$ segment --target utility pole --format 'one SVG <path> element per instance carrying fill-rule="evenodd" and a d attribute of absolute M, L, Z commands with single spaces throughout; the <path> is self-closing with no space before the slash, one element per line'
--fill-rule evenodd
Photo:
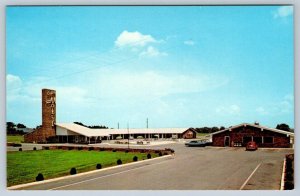
<path fill-rule="evenodd" d="M 129 136 L 130 138 L 129 131 L 129 123 L 127 123 L 127 127 L 128 135 L 128 150 L 129 148 Z"/>

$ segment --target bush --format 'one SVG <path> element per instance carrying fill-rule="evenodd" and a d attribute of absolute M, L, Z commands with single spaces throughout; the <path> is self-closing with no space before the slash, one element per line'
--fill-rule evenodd
<path fill-rule="evenodd" d="M 105 149 L 104 148 L 100 148 L 99 151 L 104 151 Z"/>
<path fill-rule="evenodd" d="M 16 143 L 15 144 L 14 142 L 13 147 L 21 147 L 23 145 Z"/>
<path fill-rule="evenodd" d="M 58 146 L 57 149 L 62 149 L 62 146 Z"/>
<path fill-rule="evenodd" d="M 163 155 L 168 155 L 168 153 L 166 152 L 164 152 Z"/>
<path fill-rule="evenodd" d="M 89 150 L 90 151 L 94 150 L 94 147 L 89 147 L 88 151 Z"/>
<path fill-rule="evenodd" d="M 116 149 L 113 149 L 112 152 L 116 152 Z"/>
<path fill-rule="evenodd" d="M 75 175 L 77 173 L 76 168 L 71 168 L 70 173 L 70 175 Z"/>
<path fill-rule="evenodd" d="M 46 150 L 49 150 L 49 147 L 47 146 L 43 148 Z"/>
<path fill-rule="evenodd" d="M 19 151 L 22 151 L 22 148 L 19 148 Z"/>
<path fill-rule="evenodd" d="M 151 159 L 151 154 L 147 154 L 147 158 L 150 159 Z"/>
<path fill-rule="evenodd" d="M 134 156 L 133 159 L 134 162 L 138 161 L 138 157 L 136 156 Z"/>
<path fill-rule="evenodd" d="M 79 146 L 81 147 L 78 147 L 78 150 L 83 150 L 83 147 Z"/>
<path fill-rule="evenodd" d="M 102 165 L 101 164 L 97 164 L 96 167 L 96 169 L 101 169 L 102 167 Z"/>
<path fill-rule="evenodd" d="M 43 174 L 39 173 L 36 177 L 36 181 L 43 181 L 44 179 Z"/>
<path fill-rule="evenodd" d="M 126 150 L 125 149 L 125 153 L 128 153 L 130 151 Z"/>
<path fill-rule="evenodd" d="M 159 152 L 159 156 L 162 156 L 162 152 Z"/>
<path fill-rule="evenodd" d="M 75 148 L 72 147 L 68 147 L 68 150 L 73 150 Z"/>
<path fill-rule="evenodd" d="M 121 165 L 122 163 L 121 159 L 118 159 L 117 161 L 117 165 Z"/>
<path fill-rule="evenodd" d="M 37 150 L 35 146 L 33 149 L 34 151 Z"/>

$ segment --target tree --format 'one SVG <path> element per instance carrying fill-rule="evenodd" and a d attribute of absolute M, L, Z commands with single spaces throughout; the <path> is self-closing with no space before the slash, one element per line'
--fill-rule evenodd
<path fill-rule="evenodd" d="M 276 129 L 284 130 L 285 131 L 289 131 L 290 133 L 291 130 L 289 126 L 289 125 L 283 123 L 281 124 L 277 124 Z"/>
<path fill-rule="evenodd" d="M 17 126 L 17 128 L 25 128 L 27 127 L 23 124 L 19 123 L 15 126 Z"/>
<path fill-rule="evenodd" d="M 221 125 L 220 130 L 224 130 L 225 128 L 226 127 L 222 126 Z"/>
<path fill-rule="evenodd" d="M 219 128 L 217 127 L 212 127 L 211 131 L 212 133 L 215 132 L 219 131 Z"/>

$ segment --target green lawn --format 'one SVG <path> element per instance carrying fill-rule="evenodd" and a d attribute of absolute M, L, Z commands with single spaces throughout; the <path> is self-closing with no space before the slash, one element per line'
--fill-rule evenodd
<path fill-rule="evenodd" d="M 24 142 L 24 136 L 20 135 L 7 135 L 7 142 L 20 143 Z"/>
<path fill-rule="evenodd" d="M 201 138 L 206 136 L 210 134 L 208 133 L 197 133 L 196 136 L 198 138 L 202 137 Z"/>
<path fill-rule="evenodd" d="M 137 155 L 138 160 L 147 159 L 147 153 L 134 153 L 99 151 L 79 151 L 73 150 L 69 151 L 65 150 L 42 150 L 38 151 L 7 152 L 7 186 L 31 182 L 35 181 L 36 176 L 40 173 L 42 173 L 45 179 L 68 175 L 72 167 L 76 167 L 77 173 L 96 169 L 96 164 L 100 163 L 102 167 L 107 167 L 115 165 L 118 159 L 122 160 L 123 164 L 125 163 L 132 162 L 133 157 Z M 156 154 L 152 154 L 152 158 L 159 156 Z"/>

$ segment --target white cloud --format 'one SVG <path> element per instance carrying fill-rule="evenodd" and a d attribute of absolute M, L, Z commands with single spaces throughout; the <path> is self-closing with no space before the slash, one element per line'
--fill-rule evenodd
<path fill-rule="evenodd" d="M 195 42 L 191 40 L 187 40 L 183 42 L 185 43 L 183 44 L 191 46 L 195 45 Z"/>
<path fill-rule="evenodd" d="M 150 43 L 158 42 L 150 35 L 145 35 L 137 31 L 133 32 L 129 32 L 125 30 L 119 35 L 115 42 L 115 44 L 117 47 L 121 47 L 130 46 L 130 47 L 137 46 L 144 46 Z"/>
<path fill-rule="evenodd" d="M 278 8 L 274 14 L 273 13 L 274 18 L 283 18 L 289 16 L 293 14 L 293 6 L 282 6 Z"/>
<path fill-rule="evenodd" d="M 165 52 L 161 52 L 157 49 L 152 46 L 148 46 L 146 50 L 141 52 L 140 55 L 141 56 L 155 57 L 158 56 L 165 56 L 169 55 Z"/>
<path fill-rule="evenodd" d="M 261 107 L 256 108 L 256 112 L 261 115 L 267 115 L 268 113 L 265 108 L 260 106 Z"/>
<path fill-rule="evenodd" d="M 141 99 L 157 98 L 176 93 L 184 93 L 201 92 L 207 90 L 213 89 L 226 84 L 227 80 L 223 79 L 222 77 L 218 77 L 202 75 L 186 75 L 180 74 L 162 73 L 151 71 L 141 72 L 137 72 L 133 73 L 124 71 L 122 72 L 108 71 L 102 71 L 102 77 L 97 77 L 95 81 L 91 82 L 96 86 L 99 92 L 99 96 L 105 98 L 114 98 L 118 99 L 126 97 Z"/>
<path fill-rule="evenodd" d="M 215 111 L 216 111 L 216 113 L 227 115 L 229 114 L 234 115 L 239 115 L 240 113 L 240 107 L 238 105 L 234 104 L 233 105 L 227 106 L 223 106 L 217 107 Z"/>
<path fill-rule="evenodd" d="M 21 86 L 22 82 L 19 76 L 11 75 L 12 74 L 7 74 L 6 79 L 7 85 L 7 89 L 10 90 L 18 88 Z"/>

